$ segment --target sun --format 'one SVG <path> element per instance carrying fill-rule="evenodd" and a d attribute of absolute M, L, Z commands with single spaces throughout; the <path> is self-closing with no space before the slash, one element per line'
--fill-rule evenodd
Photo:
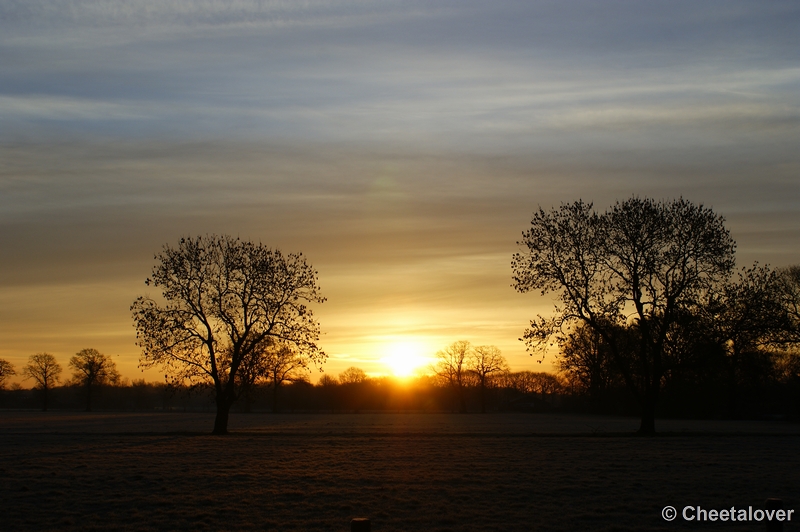
<path fill-rule="evenodd" d="M 385 355 L 381 358 L 381 362 L 390 369 L 393 375 L 401 378 L 410 376 L 419 368 L 426 366 L 430 361 L 422 354 L 424 349 L 421 344 L 414 342 L 407 341 L 389 344 L 385 351 Z"/>

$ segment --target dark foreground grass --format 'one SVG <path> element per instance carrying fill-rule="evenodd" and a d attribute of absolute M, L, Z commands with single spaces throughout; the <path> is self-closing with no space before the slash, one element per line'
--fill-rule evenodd
<path fill-rule="evenodd" d="M 374 530 L 520 530 L 553 531 L 610 530 L 765 530 L 764 524 L 664 522 L 661 517 L 662 506 L 700 505 L 706 508 L 762 507 L 765 497 L 783 497 L 786 507 L 800 510 L 798 434 L 699 434 L 641 438 L 618 435 L 567 434 L 532 435 L 516 430 L 501 432 L 395 431 L 357 430 L 368 418 L 347 418 L 348 431 L 281 430 L 241 432 L 224 437 L 188 432 L 179 433 L 3 431 L 0 446 L 0 499 L 4 508 L 0 528 L 38 530 L 348 530 L 352 516 L 370 516 Z M 470 427 L 463 417 L 455 422 Z M 793 523 L 783 530 L 799 530 Z M 476 426 L 487 422 L 476 417 Z"/>

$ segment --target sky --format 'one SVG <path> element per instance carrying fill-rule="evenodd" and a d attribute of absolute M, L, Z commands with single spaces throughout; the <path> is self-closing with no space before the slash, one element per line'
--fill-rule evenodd
<path fill-rule="evenodd" d="M 335 375 L 352 365 L 375 375 L 389 371 L 381 359 L 399 351 L 428 357 L 456 340 L 499 346 L 514 370 L 550 370 L 552 356 L 539 365 L 518 339 L 534 316 L 551 312 L 551 297 L 514 292 L 509 261 L 533 211 L 583 199 L 602 209 L 634 195 L 668 200 L 680 197 L 709 206 L 724 217 L 737 245 L 737 264 L 767 263 L 778 268 L 800 262 L 800 4 L 795 1 L 391 1 L 90 1 L 0 0 L 0 356 L 21 369 L 30 354 L 47 351 L 65 366 L 74 353 L 89 346 L 113 357 L 124 377 L 163 380 L 159 370 L 140 371 L 130 306 L 137 296 L 152 293 L 143 283 L 154 265 L 154 254 L 185 236 L 228 233 L 288 252 L 302 252 L 316 269 L 326 303 L 313 307 L 322 327 L 321 347 L 330 355 L 323 371 Z"/>

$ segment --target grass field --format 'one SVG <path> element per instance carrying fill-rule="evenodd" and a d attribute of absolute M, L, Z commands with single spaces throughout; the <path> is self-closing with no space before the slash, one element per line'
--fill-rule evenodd
<path fill-rule="evenodd" d="M 664 434 L 644 439 L 625 434 L 637 429 L 636 419 L 516 414 L 478 415 L 432 414 L 233 414 L 229 437 L 208 436 L 214 418 L 211 414 L 103 414 L 0 412 L 0 496 L 4 504 L 0 529 L 139 530 L 348 530 L 351 517 L 370 517 L 373 530 L 524 530 L 547 531 L 619 530 L 765 530 L 765 523 L 663 521 L 662 507 L 696 505 L 709 509 L 761 507 L 767 497 L 783 498 L 785 508 L 800 510 L 800 426 L 775 422 L 729 422 L 661 421 L 657 426 Z M 797 516 L 783 530 L 799 530 Z"/>

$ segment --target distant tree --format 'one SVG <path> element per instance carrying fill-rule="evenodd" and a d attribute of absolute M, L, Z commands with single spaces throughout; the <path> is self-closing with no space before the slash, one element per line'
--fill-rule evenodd
<path fill-rule="evenodd" d="M 480 391 L 481 410 L 482 414 L 486 412 L 486 392 L 487 384 L 491 376 L 497 374 L 509 371 L 508 365 L 499 348 L 493 345 L 491 346 L 478 346 L 469 351 L 467 363 L 468 371 L 472 373 L 477 379 Z"/>
<path fill-rule="evenodd" d="M 606 391 L 617 379 L 619 372 L 615 369 L 609 346 L 605 344 L 602 336 L 595 330 L 583 324 L 579 324 L 560 339 L 560 353 L 556 362 L 557 367 L 580 392 L 587 393 L 594 402 L 599 401 Z"/>
<path fill-rule="evenodd" d="M 48 407 L 48 398 L 49 392 L 58 382 L 62 369 L 53 355 L 44 352 L 31 355 L 28 360 L 28 364 L 23 368 L 22 373 L 25 379 L 32 378 L 35 382 L 35 388 L 41 390 L 43 401 L 42 411 L 47 411 Z"/>
<path fill-rule="evenodd" d="M 779 270 L 781 282 L 781 300 L 789 326 L 783 335 L 782 346 L 785 351 L 778 362 L 782 381 L 796 384 L 800 383 L 800 265 L 793 265 Z"/>
<path fill-rule="evenodd" d="M 530 393 L 532 390 L 529 377 L 533 372 L 525 370 L 526 371 L 513 372 L 509 372 L 500 376 L 499 378 L 501 387 L 508 389 L 513 390 L 522 394 Z"/>
<path fill-rule="evenodd" d="M 800 265 L 793 265 L 778 271 L 781 287 L 780 286 L 781 302 L 784 309 L 789 326 L 783 335 L 783 341 L 785 346 L 796 349 L 800 346 Z"/>
<path fill-rule="evenodd" d="M 142 367 L 162 366 L 175 381 L 206 382 L 212 383 L 216 406 L 213 434 L 226 434 L 230 409 L 242 392 L 241 368 L 256 365 L 252 358 L 266 356 L 270 342 L 276 341 L 292 344 L 305 353 L 314 364 L 325 361 L 326 355 L 316 344 L 319 338 L 319 326 L 306 302 L 324 302 L 317 285 L 317 273 L 300 254 L 283 255 L 280 251 L 232 237 L 211 235 L 203 237 L 181 239 L 176 249 L 167 245 L 155 258 L 158 262 L 146 284 L 161 288 L 164 304 L 148 297 L 139 297 L 131 306 L 139 345 L 143 351 L 141 362 Z"/>
<path fill-rule="evenodd" d="M 361 369 L 357 367 L 349 367 L 339 375 L 338 382 L 344 385 L 349 384 L 356 384 L 366 382 L 370 379 L 365 372 Z"/>
<path fill-rule="evenodd" d="M 433 366 L 434 373 L 450 387 L 455 392 L 459 406 L 459 412 L 463 413 L 467 413 L 466 396 L 466 387 L 468 383 L 469 374 L 468 367 L 468 359 L 471 349 L 469 342 L 463 340 L 455 342 L 443 350 L 437 352 L 436 355 L 437 362 Z"/>
<path fill-rule="evenodd" d="M 532 376 L 533 378 L 533 388 L 535 393 L 539 393 L 543 399 L 549 395 L 557 394 L 562 392 L 564 387 L 564 381 L 558 375 L 546 372 L 534 372 Z"/>
<path fill-rule="evenodd" d="M 787 347 L 794 329 L 791 314 L 791 306 L 787 304 L 785 277 L 778 271 L 757 264 L 750 268 L 743 268 L 738 275 L 738 279 L 730 279 L 724 283 L 721 291 L 713 296 L 701 309 L 705 313 L 701 316 L 705 334 L 714 339 L 727 355 L 729 401 L 730 412 L 737 415 L 740 408 L 738 395 L 739 383 L 743 380 L 753 380 L 753 359 L 770 359 L 766 352 Z M 762 367 L 766 372 L 771 369 Z"/>
<path fill-rule="evenodd" d="M 339 385 L 339 382 L 337 378 L 328 374 L 322 374 L 318 382 L 318 385 L 324 387 L 330 387 Z"/>
<path fill-rule="evenodd" d="M 526 371 L 510 372 L 504 375 L 503 385 L 516 391 L 522 394 L 540 394 L 543 398 L 547 395 L 561 392 L 564 386 L 561 379 L 556 375 L 545 372 L 533 372 L 525 370 Z"/>
<path fill-rule="evenodd" d="M 77 384 L 83 387 L 86 399 L 86 412 L 91 411 L 92 394 L 94 390 L 100 386 L 107 385 L 114 385 L 119 383 L 120 377 L 115 364 L 112 358 L 99 352 L 96 349 L 88 348 L 82 350 L 72 357 L 69 362 L 69 366 L 73 371 L 73 381 Z"/>
<path fill-rule="evenodd" d="M 361 368 L 355 367 L 350 367 L 339 374 L 338 379 L 340 386 L 337 391 L 330 395 L 335 395 L 335 402 L 339 407 L 350 409 L 357 412 L 363 408 L 367 408 L 371 400 L 375 400 L 375 395 L 378 390 L 375 386 L 367 386 L 367 384 L 371 384 L 371 380 L 368 376 Z"/>
<path fill-rule="evenodd" d="M 0 389 L 4 389 L 7 379 L 11 376 L 15 375 L 16 373 L 15 369 L 12 363 L 9 362 L 4 359 L 0 359 Z"/>
<path fill-rule="evenodd" d="M 338 408 L 339 398 L 339 380 L 334 376 L 325 373 L 320 376 L 317 386 L 319 387 L 319 394 L 321 401 L 322 408 L 329 408 L 332 412 Z"/>
<path fill-rule="evenodd" d="M 738 280 L 730 280 L 724 284 L 722 292 L 706 305 L 708 325 L 722 343 L 727 345 L 733 358 L 744 351 L 780 345 L 786 341 L 787 333 L 791 333 L 792 326 L 790 317 L 784 304 L 782 279 L 778 271 L 757 264 L 752 267 L 742 269 L 738 275 Z"/>
<path fill-rule="evenodd" d="M 539 209 L 519 244 L 526 249 L 514 255 L 512 262 L 514 286 L 520 292 L 539 291 L 543 294 L 557 292 L 560 302 L 551 318 L 539 317 L 523 335 L 529 349 L 545 349 L 555 337 L 563 338 L 573 326 L 583 324 L 599 334 L 620 371 L 627 386 L 641 407 L 640 434 L 655 433 L 655 411 L 664 375 L 669 369 L 668 346 L 680 316 L 693 313 L 698 305 L 728 276 L 734 265 L 734 242 L 724 224 L 724 219 L 709 209 L 685 200 L 659 201 L 635 197 L 616 204 L 604 213 L 596 213 L 591 205 L 578 201 L 549 212 Z M 620 346 L 629 339 L 618 334 L 632 327 L 637 343 L 629 353 Z"/>
<path fill-rule="evenodd" d="M 299 350 L 297 346 L 286 343 L 275 343 L 263 357 L 258 357 L 263 360 L 266 378 L 272 388 L 273 398 L 272 412 L 278 412 L 279 388 L 285 383 L 306 381 L 311 357 Z"/>

